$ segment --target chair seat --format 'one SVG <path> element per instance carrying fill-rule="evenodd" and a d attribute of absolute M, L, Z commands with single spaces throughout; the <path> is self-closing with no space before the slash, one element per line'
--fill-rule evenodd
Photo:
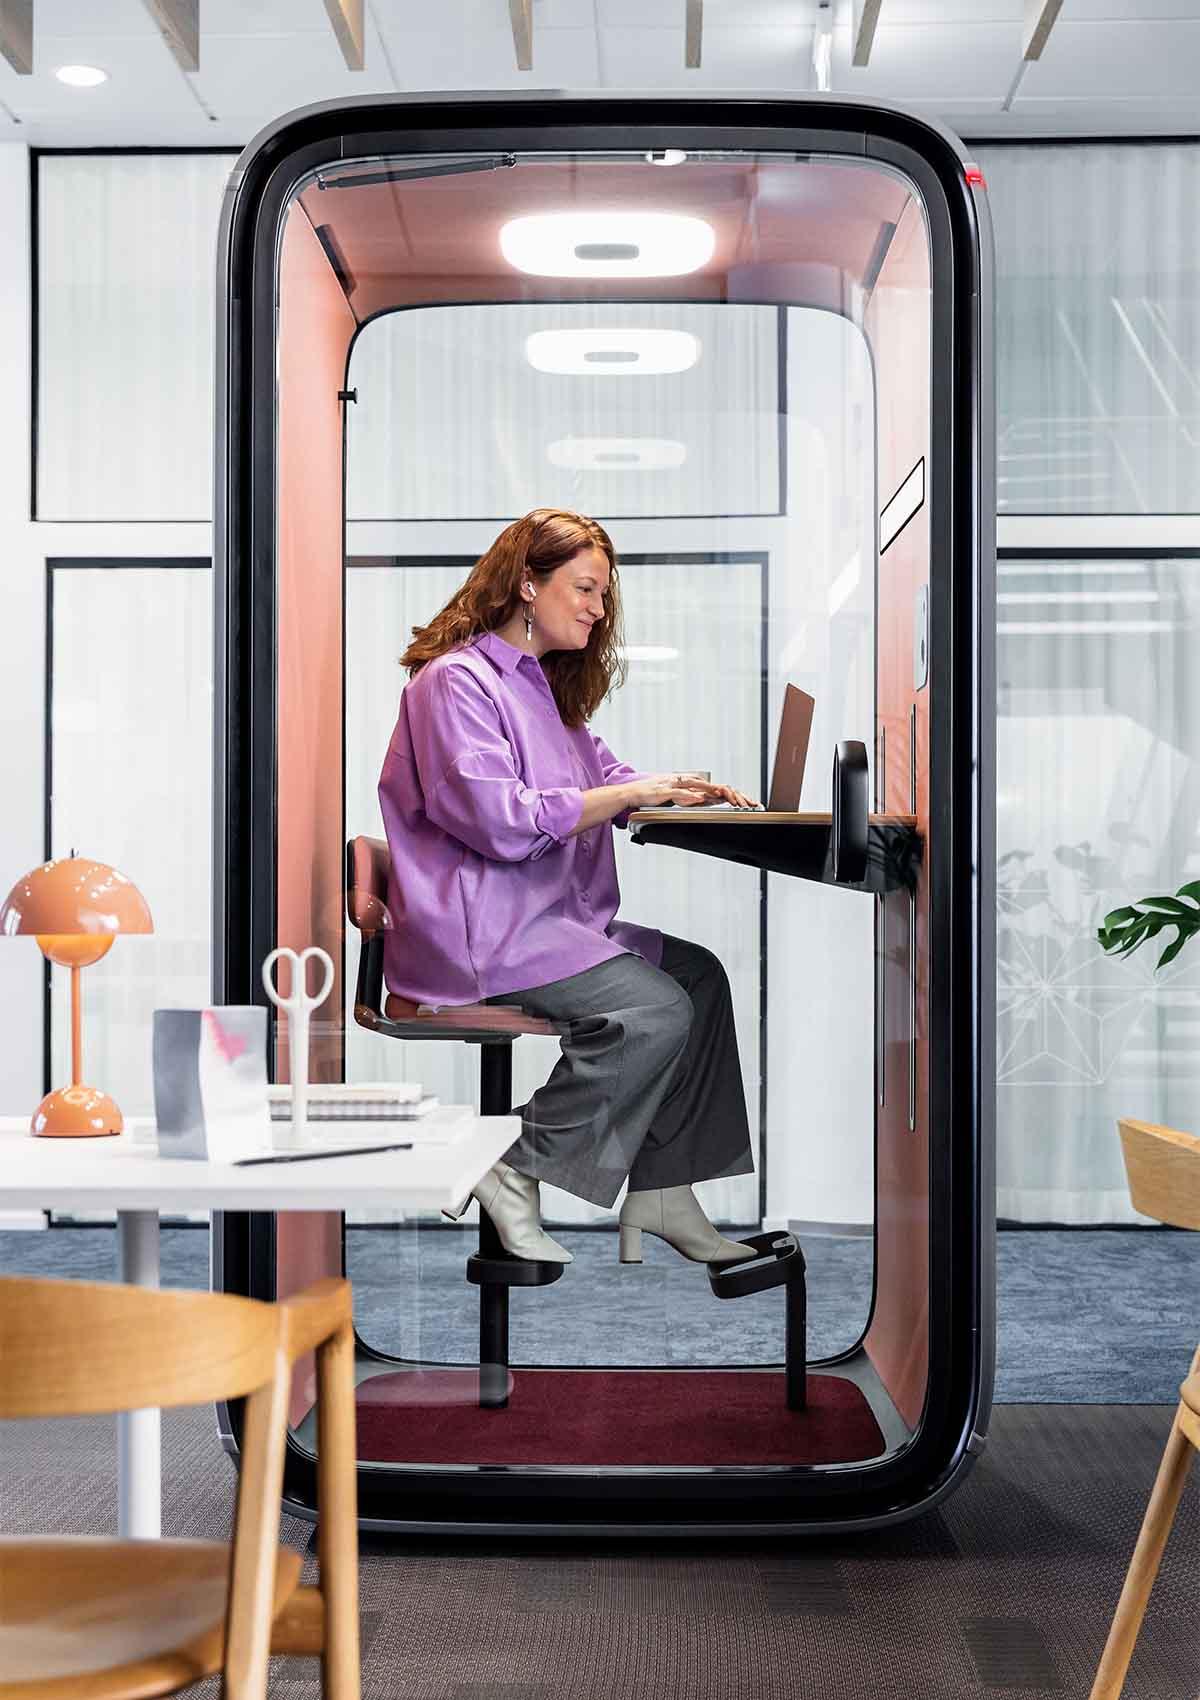
<path fill-rule="evenodd" d="M 8 1700 L 137 1700 L 170 1692 L 221 1669 L 230 1553 L 227 1543 L 175 1540 L 125 1541 L 90 1538 L 0 1539 L 0 1696 Z M 298 1587 L 303 1555 L 281 1546 L 277 1555 L 273 1617 L 278 1615 Z"/>
<path fill-rule="evenodd" d="M 515 1035 L 530 1034 L 555 1036 L 563 1030 L 561 1024 L 531 1015 L 516 1006 L 477 1004 L 441 1006 L 436 1012 L 420 1006 L 414 1001 L 395 994 L 387 994 L 383 1011 L 387 1020 L 394 1023 L 411 1023 L 415 1027 L 430 1026 L 442 1029 L 448 1028 L 491 1031 Z"/>

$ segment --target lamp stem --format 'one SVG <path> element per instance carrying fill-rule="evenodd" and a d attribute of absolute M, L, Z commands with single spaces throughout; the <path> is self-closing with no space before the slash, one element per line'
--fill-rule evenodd
<path fill-rule="evenodd" d="M 72 1085 L 82 1084 L 81 1035 L 80 967 L 71 966 L 71 1023 L 72 1045 Z"/>

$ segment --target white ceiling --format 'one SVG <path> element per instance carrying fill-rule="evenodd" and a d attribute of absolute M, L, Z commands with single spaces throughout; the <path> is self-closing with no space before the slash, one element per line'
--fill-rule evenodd
<path fill-rule="evenodd" d="M 241 145 L 273 117 L 311 102 L 371 93 L 494 89 L 733 90 L 812 90 L 812 40 L 818 0 L 705 0 L 702 67 L 684 68 L 684 0 L 534 0 L 534 70 L 517 71 L 506 0 L 367 0 L 366 70 L 347 71 L 321 0 L 201 0 L 201 69 L 193 75 L 179 70 L 142 0 L 35 0 L 35 72 L 21 77 L 0 59 L 0 139 L 40 146 Z M 1065 0 L 1042 59 L 1020 70 L 1022 0 L 883 0 L 869 67 L 850 66 L 851 0 L 834 0 L 833 92 L 869 95 L 938 116 L 967 137 L 1200 133 L 1200 0 Z M 96 89 L 72 89 L 55 80 L 54 68 L 67 63 L 97 64 L 110 80 Z"/>

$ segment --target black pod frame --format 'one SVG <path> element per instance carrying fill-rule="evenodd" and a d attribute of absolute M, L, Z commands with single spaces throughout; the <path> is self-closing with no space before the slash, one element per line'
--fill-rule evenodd
<path fill-rule="evenodd" d="M 321 166 L 391 155 L 683 149 L 817 154 L 888 166 L 907 177 L 923 201 L 932 253 L 929 671 L 938 693 L 929 731 L 929 1051 L 929 1363 L 923 1412 L 909 1443 L 880 1462 L 822 1467 L 573 1469 L 362 1465 L 358 1490 L 363 1527 L 494 1532 L 579 1531 L 652 1535 L 713 1531 L 768 1534 L 869 1528 L 899 1521 L 937 1504 L 961 1478 L 983 1443 L 992 1393 L 994 1318 L 994 429 L 991 224 L 959 143 L 933 122 L 870 103 L 836 98 L 539 96 L 365 99 L 314 106 L 270 126 L 242 154 L 225 196 L 218 265 L 215 593 L 216 691 L 213 998 L 220 1003 L 261 999 L 258 966 L 275 944 L 275 272 L 282 220 L 295 186 Z M 274 1217 L 225 1215 L 215 1226 L 217 1284 L 268 1299 L 274 1292 Z M 291 1511 L 313 1516 L 316 1462 L 300 1445 L 289 1444 L 284 1495 Z M 223 1414 L 229 1446 L 237 1448 L 237 1408 Z"/>

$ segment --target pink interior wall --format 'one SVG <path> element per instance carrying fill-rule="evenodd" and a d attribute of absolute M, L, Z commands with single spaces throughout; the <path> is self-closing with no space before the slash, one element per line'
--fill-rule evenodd
<path fill-rule="evenodd" d="M 278 367 L 277 743 L 277 943 L 300 951 L 312 944 L 324 947 L 335 963 L 334 989 L 314 1015 L 310 1052 L 310 1079 L 339 1082 L 343 1077 L 343 721 L 342 404 L 338 402 L 349 342 L 357 323 L 304 211 L 294 205 L 285 227 L 281 256 Z M 282 1213 L 277 1218 L 277 1294 L 281 1298 L 322 1276 L 342 1274 L 340 1214 Z M 297 1422 L 314 1403 L 312 1358 L 296 1365 L 290 1416 Z M 281 1017 L 277 1030 L 276 1080 L 290 1079 L 286 1023 Z"/>
<path fill-rule="evenodd" d="M 923 455 L 926 460 L 926 503 L 879 559 L 878 611 L 877 752 L 882 736 L 886 751 L 882 811 L 910 814 L 911 707 L 916 704 L 916 826 L 929 846 L 928 710 L 933 682 L 916 692 L 913 675 L 913 612 L 916 592 L 929 578 L 930 279 L 925 223 L 916 202 L 911 199 L 900 219 L 868 308 L 867 331 L 876 361 L 879 509 L 884 507 Z M 916 1128 L 909 1129 L 909 899 L 907 891 L 891 892 L 882 902 L 881 945 L 885 959 L 884 1031 L 885 1103 L 876 1110 L 876 1300 L 865 1348 L 894 1402 L 911 1428 L 919 1422 L 927 1385 L 929 1337 L 929 1166 L 927 1001 L 928 981 L 928 853 L 919 874 L 916 909 Z"/>

